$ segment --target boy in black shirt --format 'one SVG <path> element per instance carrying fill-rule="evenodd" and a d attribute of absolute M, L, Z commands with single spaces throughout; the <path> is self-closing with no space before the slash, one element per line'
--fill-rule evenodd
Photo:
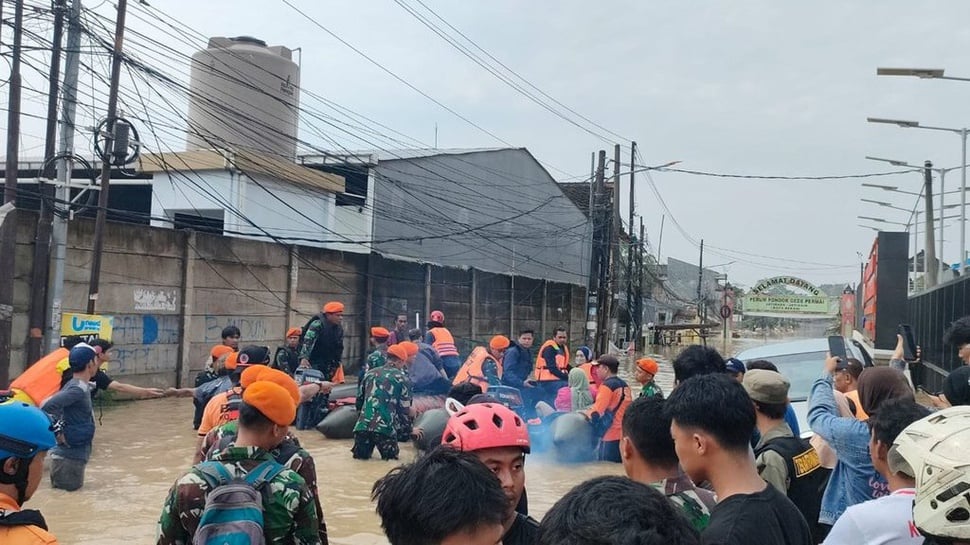
<path fill-rule="evenodd" d="M 679 384 L 665 406 L 665 412 L 672 419 L 671 432 L 682 468 L 694 482 L 710 481 L 719 500 L 712 513 L 709 524 L 702 534 L 702 544 L 707 545 L 745 545 L 754 543 L 777 545 L 812 545 L 813 541 L 807 522 L 792 502 L 759 476 L 750 443 L 756 419 L 752 401 L 740 383 L 725 374 L 710 374 L 691 378 Z"/>

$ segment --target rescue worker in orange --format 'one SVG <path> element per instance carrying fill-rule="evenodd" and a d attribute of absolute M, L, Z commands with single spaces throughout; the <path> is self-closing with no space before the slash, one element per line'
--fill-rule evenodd
<path fill-rule="evenodd" d="M 500 386 L 503 372 L 503 359 L 505 352 L 511 344 L 509 339 L 502 335 L 496 335 L 490 341 L 487 349 L 483 346 L 479 346 L 474 349 L 460 369 L 453 381 L 453 386 L 467 382 L 478 385 L 486 393 L 490 386 Z"/>
<path fill-rule="evenodd" d="M 567 334 L 565 328 L 558 327 L 554 330 L 553 338 L 544 342 L 538 352 L 534 370 L 538 398 L 534 401 L 544 401 L 552 405 L 560 388 L 567 385 L 571 354 L 567 345 Z"/>
<path fill-rule="evenodd" d="M 629 385 L 623 380 L 617 376 L 619 365 L 618 359 L 611 355 L 603 355 L 593 362 L 595 372 L 600 382 L 594 405 L 584 413 L 593 425 L 595 435 L 599 436 L 600 442 L 597 451 L 597 460 L 622 463 L 619 444 L 622 437 L 622 419 L 633 398 Z"/>
<path fill-rule="evenodd" d="M 444 325 L 445 318 L 443 312 L 439 310 L 434 310 L 430 314 L 427 333 L 425 337 L 425 343 L 431 345 L 436 351 L 441 359 L 443 367 L 449 379 L 453 379 L 462 365 L 453 335 Z"/>
<path fill-rule="evenodd" d="M 44 473 L 44 464 L 46 453 L 57 444 L 51 420 L 42 410 L 20 400 L 0 405 L 0 543 L 12 545 L 57 545 L 57 539 L 48 532 L 45 520 L 39 511 L 22 508 L 24 503 L 31 498 L 38 488 Z"/>

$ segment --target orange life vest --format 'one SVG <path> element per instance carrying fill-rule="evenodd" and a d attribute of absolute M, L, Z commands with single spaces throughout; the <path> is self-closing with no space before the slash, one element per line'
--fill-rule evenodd
<path fill-rule="evenodd" d="M 452 335 L 449 330 L 443 327 L 437 327 L 429 330 L 435 339 L 432 345 L 441 357 L 452 356 L 458 356 L 459 354 Z"/>
<path fill-rule="evenodd" d="M 589 381 L 592 386 L 598 383 L 598 378 L 594 375 L 593 367 L 591 362 L 587 362 L 577 366 L 583 370 Z"/>
<path fill-rule="evenodd" d="M 861 403 L 858 392 L 858 390 L 853 390 L 843 394 L 847 397 L 852 400 L 855 408 L 855 412 L 854 416 L 859 420 L 863 421 L 868 420 L 869 416 L 863 409 Z"/>
<path fill-rule="evenodd" d="M 569 352 L 568 347 L 560 347 L 554 340 L 546 340 L 539 349 L 535 365 L 534 373 L 537 381 L 555 381 L 562 380 L 550 372 L 546 367 L 546 362 L 542 355 L 547 347 L 553 347 L 557 352 L 555 358 L 556 365 L 558 369 L 567 374 L 570 368 L 569 363 Z"/>
<path fill-rule="evenodd" d="M 457 385 L 466 382 L 478 385 L 482 389 L 483 393 L 487 391 L 489 386 L 488 380 L 483 371 L 484 364 L 487 360 L 491 360 L 496 363 L 497 369 L 498 377 L 501 378 L 503 371 L 502 361 L 495 358 L 482 346 L 478 346 L 473 350 L 457 373 L 453 381 L 453 385 Z"/>
<path fill-rule="evenodd" d="M 38 406 L 49 397 L 60 390 L 62 374 L 62 370 L 57 365 L 68 358 L 69 350 L 65 348 L 59 348 L 42 358 L 29 367 L 10 384 L 10 389 L 18 391 L 30 398 L 34 405 Z"/>

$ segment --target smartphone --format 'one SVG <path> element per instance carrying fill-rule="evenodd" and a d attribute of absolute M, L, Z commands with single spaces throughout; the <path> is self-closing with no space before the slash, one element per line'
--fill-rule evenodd
<path fill-rule="evenodd" d="M 842 362 L 846 362 L 847 360 L 846 348 L 844 340 L 842 336 L 828 336 L 829 353 L 832 356 L 840 358 Z"/>
<path fill-rule="evenodd" d="M 912 329 L 909 324 L 899 324 L 897 328 L 897 333 L 902 336 L 903 340 L 904 355 L 904 359 L 908 361 L 915 360 L 917 351 L 916 344 Z"/>

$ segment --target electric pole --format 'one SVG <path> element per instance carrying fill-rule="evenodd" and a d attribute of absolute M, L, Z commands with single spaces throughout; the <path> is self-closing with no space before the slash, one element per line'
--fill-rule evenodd
<path fill-rule="evenodd" d="M 34 251 L 28 319 L 29 323 L 26 351 L 26 362 L 28 366 L 40 358 L 45 328 L 47 289 L 50 247 L 54 205 L 48 200 L 54 196 L 45 180 L 53 179 L 54 169 L 53 158 L 56 152 L 57 111 L 60 73 L 61 48 L 64 14 L 66 7 L 64 0 L 55 0 L 53 4 L 53 28 L 45 141 L 44 166 L 39 175 L 40 212 L 35 234 Z"/>
<path fill-rule="evenodd" d="M 701 238 L 700 245 L 699 270 L 698 276 L 697 299 L 697 316 L 700 324 L 704 324 L 704 320 L 702 316 L 702 309 L 704 305 L 702 293 L 703 279 L 703 264 L 704 244 L 704 240 Z M 703 343 L 706 347 L 706 336 L 702 336 Z"/>
<path fill-rule="evenodd" d="M 635 332 L 638 319 L 634 317 L 633 293 L 634 293 L 633 275 L 634 267 L 634 221 L 635 199 L 634 184 L 635 180 L 636 148 L 636 142 L 631 142 L 630 178 L 629 185 L 629 202 L 628 225 L 629 241 L 627 253 L 627 280 L 626 289 L 628 314 L 630 318 L 627 325 L 628 335 L 636 341 Z"/>
<path fill-rule="evenodd" d="M 934 213 L 932 199 L 932 169 L 933 165 L 931 161 L 926 160 L 924 164 L 924 195 L 926 228 L 925 241 L 924 266 L 925 274 L 925 288 L 929 289 L 937 285 L 938 281 L 939 264 L 937 262 L 935 247 L 934 232 Z"/>
<path fill-rule="evenodd" d="M 591 195 L 590 208 L 593 230 L 591 271 L 589 281 L 589 289 L 588 298 L 589 302 L 588 319 L 592 327 L 589 332 L 589 341 L 594 349 L 598 349 L 600 336 L 603 330 L 602 319 L 604 312 L 604 293 L 603 284 L 605 275 L 604 262 L 606 257 L 604 253 L 605 225 L 603 214 L 605 163 L 606 158 L 605 151 L 599 150 L 598 158 Z"/>
<path fill-rule="evenodd" d="M 95 227 L 91 269 L 87 307 L 87 312 L 91 314 L 95 313 L 97 300 L 99 296 L 99 283 L 104 241 L 104 236 L 112 162 L 112 153 L 114 145 L 117 116 L 118 91 L 120 80 L 127 0 L 119 0 L 116 24 L 114 45 L 112 53 L 112 65 L 107 114 L 105 128 L 105 138 L 102 153 L 102 168 L 100 181 L 98 207 Z"/>
<path fill-rule="evenodd" d="M 22 83 L 21 76 L 21 63 L 24 1 L 16 1 L 14 15 L 11 69 L 8 82 L 8 102 L 7 139 L 3 204 L 10 203 L 15 206 L 19 172 L 20 116 Z M 14 305 L 14 288 L 16 241 L 18 219 L 15 208 L 7 216 L 0 227 L 0 253 L 3 257 L 0 268 L 0 386 L 5 387 L 9 383 L 13 333 L 12 328 Z"/>
<path fill-rule="evenodd" d="M 637 280 L 637 285 L 635 295 L 635 302 L 634 306 L 636 310 L 635 318 L 636 328 L 636 338 L 637 348 L 642 349 L 646 347 L 642 344 L 643 332 L 643 288 L 644 266 L 645 238 L 645 231 L 642 217 L 641 216 L 639 227 L 640 236 L 638 240 L 637 253 L 637 272 L 636 276 Z"/>
<path fill-rule="evenodd" d="M 81 7 L 81 0 L 72 0 L 68 16 L 68 26 L 63 89 L 63 100 L 60 127 L 57 168 L 57 180 L 55 192 L 57 202 L 66 203 L 70 200 L 69 183 L 72 177 L 75 128 L 75 115 L 77 104 L 77 90 L 81 37 L 80 21 Z M 60 345 L 60 329 L 63 306 L 63 292 L 68 224 L 67 208 L 54 214 L 51 236 L 51 244 L 53 248 L 51 259 L 51 271 L 48 289 L 50 303 L 47 307 L 47 350 L 52 351 Z"/>
<path fill-rule="evenodd" d="M 622 237 L 622 217 L 620 213 L 620 197 L 621 191 L 620 182 L 621 160 L 621 146 L 617 143 L 614 147 L 614 166 L 612 194 L 612 214 L 610 244 L 609 249 L 611 257 L 609 292 L 609 305 L 610 311 L 607 324 L 608 330 L 608 338 L 613 339 L 615 328 L 619 320 L 619 294 L 622 265 L 621 260 L 620 241 Z M 608 347 L 604 348 L 604 354 Z"/>

